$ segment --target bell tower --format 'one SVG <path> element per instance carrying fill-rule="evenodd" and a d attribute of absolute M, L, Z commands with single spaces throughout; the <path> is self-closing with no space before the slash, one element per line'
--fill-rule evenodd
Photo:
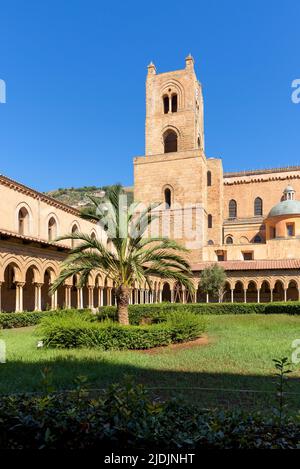
<path fill-rule="evenodd" d="M 148 67 L 148 71 L 146 83 L 146 105 L 145 152 L 146 156 L 190 150 L 197 150 L 204 151 L 203 99 L 201 85 L 197 79 L 194 69 L 194 59 L 190 54 L 185 60 L 185 69 L 167 73 L 157 74 L 155 66 L 152 62 Z"/>
<path fill-rule="evenodd" d="M 158 74 L 153 63 L 149 64 L 146 83 L 145 155 L 134 159 L 134 200 L 147 205 L 153 203 L 160 203 L 160 227 L 165 217 L 170 217 L 170 234 L 159 233 L 177 240 L 193 251 L 190 258 L 196 262 L 202 258 L 202 248 L 207 244 L 208 236 L 212 236 L 212 212 L 208 211 L 208 170 L 209 164 L 204 152 L 204 125 L 202 87 L 195 74 L 193 57 L 189 54 L 185 60 L 185 67 L 179 70 Z M 184 217 L 189 218 L 195 240 L 195 244 L 185 229 L 186 221 Z M 219 204 L 221 199 L 217 198 Z"/>

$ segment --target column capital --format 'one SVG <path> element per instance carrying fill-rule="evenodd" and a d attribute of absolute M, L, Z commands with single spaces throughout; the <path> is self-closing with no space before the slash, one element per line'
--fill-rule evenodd
<path fill-rule="evenodd" d="M 16 282 L 16 286 L 20 287 L 24 287 L 25 286 L 25 282 Z"/>

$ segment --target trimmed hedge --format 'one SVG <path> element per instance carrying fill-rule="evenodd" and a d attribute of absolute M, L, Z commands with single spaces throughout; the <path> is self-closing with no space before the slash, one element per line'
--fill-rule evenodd
<path fill-rule="evenodd" d="M 129 306 L 129 320 L 132 325 L 139 325 L 142 320 L 147 318 L 155 322 L 165 314 L 176 311 L 185 313 L 190 312 L 203 315 L 210 314 L 278 314 L 300 315 L 300 302 L 280 302 L 276 303 L 232 303 L 191 303 L 187 304 L 171 303 L 132 305 Z M 80 310 L 72 310 L 64 309 L 62 310 L 33 312 L 11 313 L 0 313 L 0 329 L 6 329 L 31 326 L 39 324 L 43 318 L 55 316 L 55 315 L 68 313 L 73 311 L 80 312 L 88 312 L 88 309 Z M 117 311 L 116 307 L 111 306 L 101 307 L 97 316 L 99 320 L 108 319 L 115 321 L 117 320 Z"/>
<path fill-rule="evenodd" d="M 154 321 L 163 315 L 167 314 L 172 311 L 176 311 L 184 313 L 190 312 L 196 314 L 206 315 L 215 314 L 223 315 L 232 314 L 279 314 L 300 315 L 300 302 L 276 302 L 272 303 L 190 303 L 186 304 L 174 303 L 146 304 L 140 305 L 129 305 L 129 317 L 130 323 L 136 325 L 140 323 L 142 319 L 147 318 Z M 100 308 L 98 315 L 99 320 L 106 319 L 117 320 L 117 307 L 107 306 Z"/>
<path fill-rule="evenodd" d="M 94 449 L 98 451 L 104 448 L 107 455 L 111 452 L 130 454 L 135 454 L 137 449 L 146 452 L 162 452 L 197 453 L 202 449 L 298 449 L 300 444 L 300 425 L 298 417 L 284 417 L 280 423 L 274 415 L 266 417 L 257 413 L 210 410 L 204 411 L 195 406 L 182 404 L 178 401 L 153 401 L 142 385 L 126 385 L 113 385 L 99 397 L 86 398 L 84 389 L 74 393 L 51 394 L 40 396 L 25 395 L 4 397 L 0 398 L 0 449 Z"/>
<path fill-rule="evenodd" d="M 134 325 L 126 326 L 107 320 L 100 322 L 93 320 L 91 316 L 84 316 L 76 314 L 65 316 L 47 318 L 42 320 L 38 330 L 45 346 L 53 348 L 70 348 L 89 347 L 93 348 L 97 347 L 105 350 L 116 349 L 125 349 L 129 350 L 140 349 L 146 349 L 182 342 L 193 340 L 201 336 L 205 329 L 204 319 L 192 313 L 186 313 L 176 312 L 160 318 L 160 321 L 155 324 L 139 326 Z"/>
<path fill-rule="evenodd" d="M 59 315 L 66 314 L 70 313 L 74 311 L 81 312 L 85 312 L 89 310 L 73 310 L 63 309 L 61 310 L 39 311 L 33 312 L 11 313 L 0 313 L 0 329 L 7 329 L 24 327 L 33 326 L 39 324 L 43 318 L 51 317 Z"/>

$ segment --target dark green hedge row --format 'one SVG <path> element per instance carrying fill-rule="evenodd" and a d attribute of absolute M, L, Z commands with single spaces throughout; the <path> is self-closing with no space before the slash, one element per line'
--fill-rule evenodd
<path fill-rule="evenodd" d="M 259 414 L 252 414 L 213 410 L 202 411 L 192 405 L 183 405 L 176 401 L 152 401 L 141 385 L 133 386 L 128 384 L 124 386 L 116 385 L 109 388 L 101 397 L 85 398 L 83 391 L 72 394 L 40 396 L 1 397 L 0 402 L 0 449 L 105 449 L 106 455 L 113 451 L 117 453 L 134 454 L 137 448 L 145 452 L 166 452 L 195 453 L 202 449 L 299 449 L 300 439 L 300 419 L 284 418 L 280 426 L 275 417 L 264 417 Z"/>
<path fill-rule="evenodd" d="M 97 321 L 91 315 L 89 316 L 80 314 L 66 315 L 58 317 L 50 317 L 42 320 L 39 329 L 41 338 L 46 347 L 61 348 L 98 347 L 105 350 L 114 349 L 145 349 L 193 340 L 201 336 L 205 329 L 204 318 L 192 313 L 186 313 L 176 312 L 160 318 L 160 322 L 149 325 L 138 325 L 123 326 L 115 322 L 109 321 Z"/>
<path fill-rule="evenodd" d="M 39 324 L 42 319 L 47 317 L 51 317 L 60 314 L 66 314 L 75 310 L 66 310 L 45 311 L 14 313 L 0 313 L 0 329 L 7 329 L 32 326 Z M 88 311 L 86 310 L 77 310 L 75 311 L 84 311 Z"/>
<path fill-rule="evenodd" d="M 129 316 L 131 324 L 139 324 L 143 317 L 155 320 L 163 314 L 176 311 L 185 312 L 191 312 L 197 314 L 218 314 L 222 315 L 227 314 L 279 314 L 300 315 L 300 302 L 281 302 L 273 303 L 202 303 L 192 303 L 186 304 L 172 303 L 133 305 L 129 305 Z M 99 319 L 107 318 L 113 320 L 117 320 L 117 312 L 116 307 L 103 307 L 98 314 Z"/>

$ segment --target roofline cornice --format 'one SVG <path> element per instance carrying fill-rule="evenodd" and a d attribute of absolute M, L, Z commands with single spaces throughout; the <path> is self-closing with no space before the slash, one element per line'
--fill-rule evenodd
<path fill-rule="evenodd" d="M 51 206 L 55 207 L 68 213 L 70 213 L 80 218 L 80 211 L 51 197 L 46 195 L 20 183 L 3 175 L 0 175 L 0 184 L 10 188 L 18 192 L 22 193 L 35 199 L 37 199 Z M 91 221 L 91 223 L 97 223 L 92 221 Z"/>

